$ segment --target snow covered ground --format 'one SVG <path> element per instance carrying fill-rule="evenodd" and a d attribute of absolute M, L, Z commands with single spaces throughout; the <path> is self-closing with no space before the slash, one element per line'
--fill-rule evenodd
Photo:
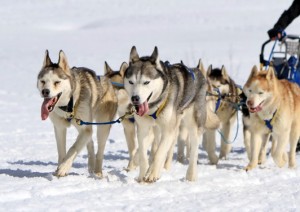
<path fill-rule="evenodd" d="M 161 59 L 176 63 L 182 60 L 189 66 L 195 66 L 201 57 L 205 65 L 220 66 L 224 64 L 236 82 L 243 85 L 253 65 L 259 62 L 260 45 L 267 39 L 266 31 L 273 26 L 284 9 L 288 8 L 292 1 L 262 0 L 191 0 L 187 1 L 173 0 L 130 0 L 126 1 L 108 0 L 56 0 L 16 0 L 8 1 L 0 0 L 0 62 L 1 66 L 0 103 L 0 211 L 234 211 L 300 211 L 300 169 L 277 168 L 269 156 L 267 163 L 248 173 L 242 169 L 248 163 L 244 149 L 241 130 L 228 160 L 223 160 L 216 166 L 209 165 L 205 152 L 199 149 L 198 182 L 188 182 L 184 180 L 187 166 L 178 163 L 174 160 L 170 171 L 164 171 L 160 180 L 153 184 L 140 184 L 135 181 L 138 170 L 128 173 L 123 170 L 128 161 L 128 154 L 121 124 L 113 126 L 105 151 L 104 168 L 104 178 L 100 180 L 90 177 L 87 171 L 86 149 L 77 157 L 68 177 L 58 179 L 50 175 L 57 167 L 57 153 L 51 121 L 41 121 L 40 116 L 41 99 L 36 88 L 36 77 L 42 65 L 45 49 L 49 49 L 51 58 L 56 62 L 60 48 L 64 50 L 71 66 L 85 66 L 95 70 L 98 74 L 102 74 L 105 60 L 116 70 L 123 61 L 128 61 L 130 48 L 135 44 L 140 55 L 148 55 L 153 51 L 154 45 L 158 46 Z M 300 33 L 300 17 L 288 27 L 287 33 Z M 68 147 L 72 144 L 77 135 L 73 127 L 68 135 Z M 300 154 L 296 160 L 300 165 Z"/>

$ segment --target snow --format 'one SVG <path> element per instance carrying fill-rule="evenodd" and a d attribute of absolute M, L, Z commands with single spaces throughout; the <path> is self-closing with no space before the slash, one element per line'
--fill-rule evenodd
<path fill-rule="evenodd" d="M 261 44 L 267 39 L 266 31 L 272 27 L 284 9 L 288 8 L 292 1 L 268 0 L 214 0 L 192 0 L 188 1 L 170 0 L 139 0 L 118 1 L 114 0 L 68 0 L 56 1 L 22 0 L 6 1 L 2 0 L 0 10 L 0 27 L 1 31 L 0 48 L 1 79 L 0 88 L 0 180 L 0 211 L 234 211 L 300 211 L 300 169 L 277 168 L 270 155 L 265 164 L 249 172 L 242 170 L 248 162 L 244 147 L 241 129 L 230 153 L 228 160 L 221 160 L 217 166 L 209 165 L 205 151 L 199 149 L 198 182 L 188 182 L 184 180 L 187 164 L 176 163 L 175 156 L 170 171 L 164 171 L 160 180 L 153 184 L 140 184 L 135 181 L 139 171 L 126 172 L 123 168 L 127 166 L 128 154 L 122 125 L 113 125 L 105 151 L 104 166 L 104 179 L 98 180 L 89 175 L 87 169 L 87 153 L 84 149 L 76 159 L 69 175 L 58 179 L 51 174 L 57 167 L 57 154 L 53 128 L 50 120 L 41 121 L 40 108 L 42 101 L 36 88 L 36 78 L 42 64 L 45 50 L 49 49 L 52 60 L 56 62 L 60 48 L 64 50 L 71 66 L 85 66 L 95 70 L 99 74 L 103 74 L 104 60 L 117 70 L 123 61 L 128 61 L 130 48 L 135 44 L 140 55 L 148 55 L 152 53 L 154 46 L 158 46 L 161 59 L 176 63 L 182 60 L 189 66 L 195 67 L 200 57 L 206 67 L 211 63 L 215 67 L 225 64 L 229 73 L 238 84 L 243 85 L 253 65 L 258 65 Z M 291 24 L 287 32 L 293 34 L 299 33 L 300 18 Z M 76 131 L 72 127 L 68 134 L 68 148 L 76 137 Z M 299 153 L 296 160 L 300 164 Z"/>

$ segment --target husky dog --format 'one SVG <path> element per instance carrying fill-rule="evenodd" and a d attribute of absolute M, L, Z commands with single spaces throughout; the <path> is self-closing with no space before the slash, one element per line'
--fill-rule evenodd
<path fill-rule="evenodd" d="M 246 104 L 247 97 L 246 96 L 243 91 L 240 95 L 241 108 L 240 108 L 243 115 L 242 117 L 243 127 L 243 131 L 244 143 L 247 154 L 249 161 L 251 160 L 251 144 L 250 146 L 251 141 L 251 137 L 250 126 L 251 125 L 250 114 L 249 110 Z M 270 141 L 270 134 L 271 136 L 270 132 L 269 134 L 266 138 L 266 140 L 263 140 L 262 143 L 260 151 L 259 150 L 258 164 L 264 164 L 266 160 L 267 152 L 267 146 L 269 139 Z M 275 145 L 272 145 L 271 152 L 273 155 Z M 273 144 L 276 142 L 274 141 L 271 143 Z"/>
<path fill-rule="evenodd" d="M 239 103 L 239 92 L 240 90 L 235 83 L 229 76 L 224 66 L 223 65 L 221 69 L 217 68 L 212 69 L 212 66 L 209 66 L 206 76 L 210 85 L 209 90 L 210 93 L 215 93 L 216 95 L 215 112 L 219 118 L 221 123 L 221 132 L 223 136 L 221 139 L 221 147 L 219 156 L 218 158 L 215 152 L 216 148 L 216 130 L 209 130 L 204 134 L 204 138 L 203 145 L 208 154 L 209 159 L 211 164 L 217 164 L 219 159 L 226 158 L 228 154 L 231 150 L 231 144 L 228 143 L 233 126 L 236 121 L 237 117 L 237 108 L 234 104 Z"/>
<path fill-rule="evenodd" d="M 285 80 L 278 80 L 272 67 L 271 67 L 266 71 L 259 71 L 255 65 L 243 89 L 244 92 L 247 97 L 246 103 L 250 113 L 250 126 L 249 126 L 251 134 L 251 159 L 249 163 L 244 169 L 248 171 L 256 167 L 258 163 L 258 158 L 259 152 L 262 142 L 266 140 L 269 134 L 271 133 L 273 142 L 276 141 L 272 156 L 274 161 L 279 167 L 283 167 L 288 160 L 289 164 L 289 167 L 292 168 L 296 166 L 296 160 L 295 158 L 297 142 L 300 135 L 300 89 L 298 85 Z M 288 142 L 290 145 L 289 155 L 287 155 L 286 149 Z"/>
<path fill-rule="evenodd" d="M 107 77 L 111 80 L 115 90 L 117 96 L 118 102 L 118 112 L 119 116 L 122 116 L 131 109 L 132 105 L 133 106 L 127 93 L 124 88 L 124 73 L 128 66 L 127 62 L 123 62 L 121 66 L 119 71 L 113 71 L 109 65 L 105 61 L 105 77 Z M 128 119 L 124 119 L 122 122 L 123 127 L 129 153 L 129 157 L 130 157 L 128 165 L 126 170 L 129 171 L 135 169 L 138 164 L 138 156 L 136 156 L 137 148 L 137 143 L 135 122 L 134 118 L 130 118 Z"/>
<path fill-rule="evenodd" d="M 138 181 L 154 182 L 159 178 L 167 156 L 167 154 L 176 138 L 178 134 L 179 125 L 182 121 L 189 130 L 189 134 L 191 145 L 191 151 L 188 170 L 187 169 L 186 179 L 192 181 L 196 180 L 197 176 L 197 151 L 198 143 L 205 127 L 212 128 L 217 128 L 219 123 L 216 114 L 206 112 L 206 85 L 204 76 L 201 72 L 188 69 L 182 66 L 169 66 L 160 61 L 157 48 L 156 46 L 151 56 L 139 57 L 135 47 L 131 47 L 129 66 L 125 72 L 124 85 L 133 105 L 137 108 L 134 117 L 137 124 L 137 133 L 139 149 L 139 163 L 140 169 Z M 153 160 L 149 166 L 147 158 L 147 149 L 144 144 L 150 139 L 148 134 L 150 127 L 154 127 L 155 138 L 159 138 L 158 147 L 154 154 Z"/>
<path fill-rule="evenodd" d="M 94 71 L 86 68 L 69 67 L 67 59 L 63 51 L 59 51 L 59 59 L 57 64 L 52 62 L 49 56 L 48 50 L 46 50 L 44 61 L 42 68 L 38 75 L 37 82 L 37 86 L 41 96 L 44 100 L 41 109 L 41 119 L 46 120 L 49 116 L 53 124 L 57 143 L 58 157 L 58 167 L 55 174 L 59 177 L 65 176 L 70 169 L 75 158 L 81 149 L 86 145 L 88 150 L 88 163 L 89 171 L 100 177 L 102 176 L 102 166 L 105 144 L 110 131 L 110 125 L 102 125 L 97 128 L 98 149 L 95 163 L 95 156 L 92 138 L 92 125 L 78 125 L 75 119 L 80 119 L 84 121 L 90 122 L 94 120 L 98 122 L 106 122 L 112 120 L 115 116 L 117 108 L 117 99 L 112 86 L 107 78 L 102 77 L 98 79 Z M 67 129 L 70 125 L 74 125 L 78 131 L 78 136 L 75 142 L 66 154 L 66 135 Z"/>
<path fill-rule="evenodd" d="M 183 124 L 185 123 L 181 123 L 179 129 L 179 133 L 177 141 L 177 161 L 181 163 L 184 163 L 185 159 L 188 159 L 190 155 L 190 148 L 189 135 L 189 131 L 185 125 Z M 206 71 L 201 60 L 202 59 L 200 59 L 196 68 L 197 69 L 202 73 L 205 78 L 206 76 Z M 211 107 L 210 108 L 212 111 L 215 104 L 211 104 L 214 99 L 210 99 L 206 97 L 207 103 L 207 108 Z M 206 79 L 207 87 L 209 87 L 210 86 L 208 81 Z"/>

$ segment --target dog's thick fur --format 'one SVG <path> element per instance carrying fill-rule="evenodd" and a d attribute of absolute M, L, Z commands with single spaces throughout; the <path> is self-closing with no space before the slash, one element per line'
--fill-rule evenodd
<path fill-rule="evenodd" d="M 94 121 L 101 122 L 111 121 L 115 116 L 117 108 L 117 99 L 112 86 L 107 78 L 103 77 L 98 79 L 94 71 L 86 68 L 78 68 L 74 67 L 70 69 L 65 55 L 63 51 L 59 51 L 59 59 L 57 64 L 52 62 L 47 51 L 46 52 L 43 65 L 41 70 L 38 75 L 37 86 L 44 101 L 42 105 L 42 111 L 41 116 L 44 121 L 49 116 L 54 126 L 55 135 L 57 144 L 58 156 L 58 167 L 55 174 L 59 177 L 65 176 L 70 169 L 75 158 L 81 149 L 86 145 L 88 150 L 88 163 L 89 171 L 100 177 L 102 176 L 102 166 L 105 146 L 111 127 L 110 125 L 102 125 L 97 127 L 98 151 L 95 159 L 94 148 L 92 138 L 92 125 L 78 125 L 74 119 L 67 120 L 70 116 L 72 111 L 75 118 L 90 122 Z M 66 153 L 66 137 L 67 129 L 70 125 L 74 125 L 78 131 L 78 136 L 75 142 Z"/>
<path fill-rule="evenodd" d="M 300 135 L 300 88 L 294 83 L 289 82 L 286 80 L 278 80 L 272 67 L 271 67 L 266 71 L 259 71 L 255 65 L 243 89 L 244 92 L 247 97 L 247 105 L 250 112 L 250 118 L 249 127 L 251 134 L 251 140 L 250 144 L 251 154 L 251 159 L 249 163 L 245 168 L 247 171 L 256 167 L 258 163 L 259 150 L 263 141 L 266 141 L 271 132 L 272 138 L 272 142 L 276 142 L 272 156 L 274 161 L 279 167 L 283 167 L 288 160 L 289 167 L 292 168 L 296 166 L 296 160 L 295 158 L 297 141 Z M 287 155 L 286 149 L 288 142 L 290 145 L 289 155 Z M 265 124 L 265 120 L 271 121 L 271 128 Z"/>
<path fill-rule="evenodd" d="M 167 156 L 167 154 L 176 138 L 178 134 L 179 125 L 182 121 L 189 130 L 189 135 L 191 142 L 191 153 L 187 172 L 186 179 L 192 181 L 196 180 L 197 176 L 197 150 L 200 137 L 206 127 L 211 128 L 217 128 L 219 123 L 217 116 L 212 113 L 207 113 L 206 108 L 206 85 L 204 75 L 199 71 L 190 73 L 182 66 L 173 66 L 169 67 L 159 60 L 158 51 L 156 47 L 150 57 L 139 57 L 135 47 L 132 47 L 130 54 L 130 59 L 129 66 L 125 72 L 124 85 L 126 90 L 137 110 L 135 117 L 137 125 L 137 133 L 139 148 L 139 159 L 140 171 L 138 181 L 154 182 L 159 178 Z M 145 146 L 149 139 L 148 132 L 151 127 L 154 127 L 155 138 L 160 140 L 152 162 L 149 167 L 147 156 L 147 149 Z M 158 115 L 156 119 L 150 116 L 155 113 Z M 192 73 L 195 77 L 193 81 Z"/>
<path fill-rule="evenodd" d="M 226 158 L 231 150 L 231 136 L 230 136 L 237 118 L 237 109 L 234 104 L 237 104 L 239 101 L 239 90 L 240 90 L 232 79 L 228 74 L 224 65 L 221 69 L 217 68 L 212 69 L 212 66 L 209 66 L 206 76 L 209 83 L 209 92 L 220 96 L 215 98 L 215 102 L 220 101 L 219 108 L 215 103 L 215 112 L 219 118 L 221 123 L 221 128 L 220 130 L 223 135 L 221 138 L 221 146 L 220 150 L 219 157 L 217 157 L 216 152 L 216 130 L 208 130 L 204 135 L 203 145 L 205 150 L 207 151 L 209 160 L 211 164 L 217 164 L 219 159 Z M 219 92 L 214 92 L 216 88 Z"/>

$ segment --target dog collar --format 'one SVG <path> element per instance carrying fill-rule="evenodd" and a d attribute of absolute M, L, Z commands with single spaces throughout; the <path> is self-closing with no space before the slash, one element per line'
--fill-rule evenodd
<path fill-rule="evenodd" d="M 154 119 L 157 119 L 158 116 L 161 112 L 165 106 L 167 101 L 167 97 L 166 99 L 159 107 L 153 114 L 149 115 L 150 116 Z"/>
<path fill-rule="evenodd" d="M 64 111 L 70 113 L 74 112 L 73 111 L 73 96 L 72 96 L 69 101 L 68 105 L 64 106 L 60 106 L 59 108 Z"/>
<path fill-rule="evenodd" d="M 268 120 L 264 120 L 265 124 L 270 130 L 272 133 L 273 129 L 273 125 L 274 119 L 277 113 L 277 108 L 273 114 L 272 118 Z"/>

